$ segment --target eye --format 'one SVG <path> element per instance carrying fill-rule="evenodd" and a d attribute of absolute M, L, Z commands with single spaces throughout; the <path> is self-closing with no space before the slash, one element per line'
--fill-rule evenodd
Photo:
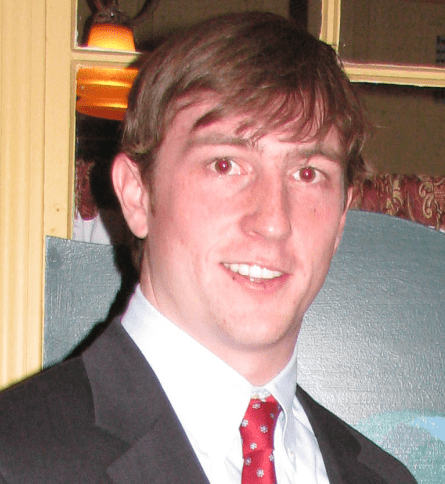
<path fill-rule="evenodd" d="M 231 160 L 226 158 L 222 158 L 214 161 L 210 166 L 213 171 L 220 175 L 225 175 L 229 176 L 234 175 L 241 175 L 241 170 L 240 166 Z"/>
<path fill-rule="evenodd" d="M 295 173 L 294 172 L 293 177 L 298 181 L 300 181 L 306 183 L 312 183 L 319 180 L 320 175 L 319 171 L 309 166 L 307 166 L 300 169 Z"/>

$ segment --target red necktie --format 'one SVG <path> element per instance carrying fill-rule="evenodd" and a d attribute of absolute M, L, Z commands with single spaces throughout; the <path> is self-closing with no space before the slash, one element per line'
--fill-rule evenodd
<path fill-rule="evenodd" d="M 273 441 L 274 432 L 278 417 L 281 411 L 281 407 L 274 397 L 270 396 L 265 399 L 251 399 L 245 415 L 240 427 L 240 431 L 242 440 L 244 463 L 242 473 L 242 484 L 276 484 L 276 477 L 274 465 L 274 457 L 273 452 L 274 448 Z"/>

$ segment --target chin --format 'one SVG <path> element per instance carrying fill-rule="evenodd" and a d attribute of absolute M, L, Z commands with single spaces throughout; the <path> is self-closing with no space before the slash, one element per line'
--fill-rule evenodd
<path fill-rule="evenodd" d="M 283 327 L 271 326 L 269 322 L 262 325 L 258 324 L 253 325 L 249 328 L 243 328 L 243 331 L 228 331 L 228 337 L 234 344 L 240 348 L 255 350 L 271 349 L 286 343 L 286 345 L 291 344 L 290 340 L 294 339 L 294 345 L 299 331 L 291 331 L 289 327 Z M 291 336 L 295 332 L 295 337 Z"/>

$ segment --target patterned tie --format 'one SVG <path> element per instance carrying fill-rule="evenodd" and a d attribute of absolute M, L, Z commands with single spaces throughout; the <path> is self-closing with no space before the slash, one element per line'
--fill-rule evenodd
<path fill-rule="evenodd" d="M 273 441 L 274 431 L 278 417 L 281 411 L 281 407 L 274 397 L 270 396 L 265 399 L 251 399 L 245 415 L 240 427 L 240 431 L 243 444 L 243 453 L 244 463 L 242 473 L 242 484 L 276 484 L 276 478 L 273 452 L 274 448 Z"/>

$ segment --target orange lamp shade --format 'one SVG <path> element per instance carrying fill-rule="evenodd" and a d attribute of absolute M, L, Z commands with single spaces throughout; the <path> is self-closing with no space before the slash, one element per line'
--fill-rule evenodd
<path fill-rule="evenodd" d="M 116 68 L 86 67 L 78 69 L 77 76 L 77 95 L 76 110 L 81 113 L 96 117 L 122 121 L 127 105 L 128 95 L 138 70 L 134 68 L 126 68 L 122 69 Z M 136 51 L 132 29 L 122 24 L 93 24 L 90 31 L 87 46 L 101 49 L 125 51 Z"/>
<path fill-rule="evenodd" d="M 112 24 L 93 24 L 90 30 L 87 46 L 88 47 L 126 51 L 135 51 L 135 44 L 132 29 L 124 25 Z"/>
<path fill-rule="evenodd" d="M 96 117 L 117 120 L 122 120 L 124 116 L 127 105 L 128 94 L 138 71 L 134 68 L 126 68 L 122 69 L 116 68 L 87 67 L 78 69 L 77 78 L 77 95 L 76 110 L 81 113 Z"/>

